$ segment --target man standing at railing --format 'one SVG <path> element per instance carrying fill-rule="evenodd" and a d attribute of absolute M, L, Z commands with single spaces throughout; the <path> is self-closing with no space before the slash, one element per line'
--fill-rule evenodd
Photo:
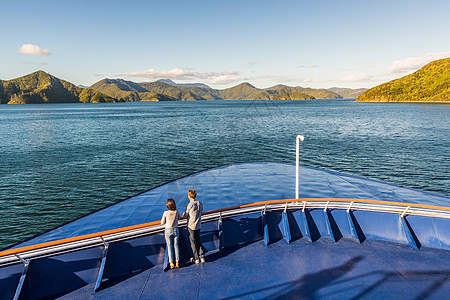
<path fill-rule="evenodd" d="M 183 217 L 187 216 L 187 224 L 191 246 L 194 255 L 193 259 L 197 265 L 201 261 L 202 263 L 205 262 L 203 255 L 202 245 L 200 239 L 201 215 L 203 210 L 203 206 L 201 202 L 196 200 L 197 193 L 194 189 L 190 189 L 188 192 L 189 203 L 186 207 Z"/>

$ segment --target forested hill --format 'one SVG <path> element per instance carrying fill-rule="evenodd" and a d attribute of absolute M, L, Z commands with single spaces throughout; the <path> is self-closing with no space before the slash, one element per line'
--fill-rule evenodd
<path fill-rule="evenodd" d="M 38 71 L 31 74 L 14 79 L 5 81 L 0 81 L 0 104 L 18 104 L 41 103 L 75 103 L 82 102 L 86 103 L 101 102 L 111 102 L 120 101 L 90 88 L 82 89 L 66 81 L 57 78 L 43 71 Z"/>
<path fill-rule="evenodd" d="M 314 97 L 306 95 L 306 94 L 295 92 L 289 92 L 287 93 L 281 94 L 274 97 L 273 99 L 276 100 L 301 100 L 314 99 Z"/>
<path fill-rule="evenodd" d="M 357 102 L 423 102 L 450 102 L 450 58 L 446 58 L 431 62 L 412 74 L 406 76 L 399 79 L 388 82 L 375 87 L 365 92 L 357 98 Z"/>

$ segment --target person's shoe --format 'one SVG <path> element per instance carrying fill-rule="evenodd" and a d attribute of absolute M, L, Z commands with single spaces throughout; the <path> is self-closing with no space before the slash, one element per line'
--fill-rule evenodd
<path fill-rule="evenodd" d="M 176 261 L 175 266 L 175 268 L 179 268 L 179 263 L 180 262 Z"/>
<path fill-rule="evenodd" d="M 205 263 L 205 261 L 204 257 L 201 257 L 201 262 L 204 263 Z"/>
<path fill-rule="evenodd" d="M 190 260 L 190 262 L 194 263 L 194 257 L 191 257 Z"/>
<path fill-rule="evenodd" d="M 195 261 L 195 264 L 199 264 L 200 262 L 199 258 L 198 260 L 197 258 Z"/>
<path fill-rule="evenodd" d="M 170 262 L 170 269 L 176 268 L 175 267 L 175 266 L 173 262 Z"/>

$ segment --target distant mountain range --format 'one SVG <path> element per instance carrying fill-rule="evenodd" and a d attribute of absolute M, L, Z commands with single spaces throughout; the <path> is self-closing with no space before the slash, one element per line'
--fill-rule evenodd
<path fill-rule="evenodd" d="M 358 97 L 356 101 L 361 102 L 450 102 L 450 58 L 446 58 L 431 62 L 419 70 L 402 78 L 385 83 L 375 87 L 365 92 Z"/>
<path fill-rule="evenodd" d="M 347 99 L 350 95 L 358 95 L 367 89 L 354 90 L 348 89 L 343 89 L 345 96 L 331 90 L 294 87 L 283 85 L 277 85 L 271 88 L 261 89 L 255 87 L 249 83 L 242 83 L 236 86 L 225 89 L 214 89 L 202 84 L 177 84 L 170 80 L 159 80 L 155 82 L 143 83 L 137 83 L 120 79 L 104 79 L 90 86 L 90 88 L 101 92 L 109 96 L 126 101 L 141 101 L 150 93 L 157 95 L 164 95 L 172 99 L 179 100 L 273 100 L 289 99 L 293 100 L 314 99 L 333 99 L 346 97 Z"/>
<path fill-rule="evenodd" d="M 214 89 L 204 84 L 199 83 L 187 84 L 178 84 L 168 79 L 159 80 L 154 82 L 138 83 L 121 79 L 104 79 L 89 87 L 79 86 L 57 78 L 43 71 L 38 71 L 28 75 L 6 81 L 0 80 L 0 104 L 56 103 L 72 103 L 83 102 L 88 103 L 101 102 L 146 101 L 174 101 L 197 100 L 293 100 L 316 99 L 331 99 L 355 97 L 365 89 L 356 90 L 335 88 L 331 89 L 318 89 L 277 85 L 270 88 L 262 89 L 257 88 L 249 83 L 243 83 L 227 89 Z"/>
<path fill-rule="evenodd" d="M 43 71 L 38 71 L 12 80 L 0 81 L 0 104 L 56 103 L 75 103 L 79 102 L 88 103 L 128 101 L 174 101 L 197 100 L 293 100 L 318 99 L 357 98 L 357 102 L 411 102 L 415 101 L 432 102 L 450 102 L 450 58 L 433 61 L 415 72 L 402 78 L 385 83 L 369 90 L 365 89 L 351 89 L 334 87 L 329 89 L 318 89 L 278 85 L 264 89 L 259 89 L 248 83 L 243 83 L 227 89 L 214 89 L 202 83 L 178 84 L 169 79 L 163 79 L 153 82 L 138 83 L 121 79 L 104 79 L 88 87 L 75 85 L 51 75 Z"/>
<path fill-rule="evenodd" d="M 95 90 L 88 88 L 82 89 L 66 81 L 57 78 L 42 71 L 38 71 L 31 74 L 11 80 L 5 81 L 0 80 L 0 104 L 20 104 L 43 103 L 74 103 L 81 102 L 85 103 L 104 102 L 113 102 L 120 101 Z"/>

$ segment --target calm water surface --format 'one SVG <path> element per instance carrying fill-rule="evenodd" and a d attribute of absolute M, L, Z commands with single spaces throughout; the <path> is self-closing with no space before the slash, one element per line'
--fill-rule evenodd
<path fill-rule="evenodd" d="M 155 103 L 142 102 L 130 103 L 96 104 L 0 105 L 0 248 L 41 232 L 155 186 L 194 172 L 231 163 L 261 161 L 295 163 L 295 136 L 302 133 L 306 138 L 302 146 L 301 162 L 305 165 L 336 170 L 450 196 L 450 105 L 356 103 L 351 100 L 315 100 L 311 101 L 210 101 Z M 434 203 L 449 206 L 450 203 Z"/>

